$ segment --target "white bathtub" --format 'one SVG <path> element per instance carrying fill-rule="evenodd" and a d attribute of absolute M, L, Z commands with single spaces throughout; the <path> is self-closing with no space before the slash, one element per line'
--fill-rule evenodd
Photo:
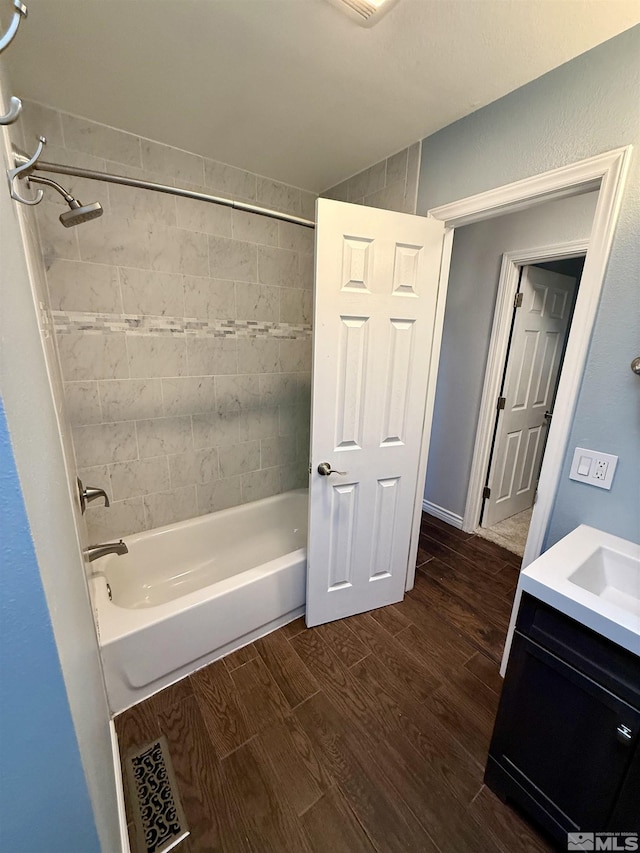
<path fill-rule="evenodd" d="M 130 552 L 124 556 L 109 555 L 91 563 L 94 602 L 111 711 L 117 713 L 199 668 L 304 614 L 306 576 L 307 490 L 298 490 L 124 538 Z"/>

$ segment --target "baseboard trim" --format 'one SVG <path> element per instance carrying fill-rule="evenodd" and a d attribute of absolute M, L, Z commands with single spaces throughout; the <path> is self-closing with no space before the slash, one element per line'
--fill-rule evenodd
<path fill-rule="evenodd" d="M 424 499 L 422 503 L 423 511 L 461 530 L 463 526 L 463 517 Z"/>
<path fill-rule="evenodd" d="M 112 718 L 109 723 L 111 739 L 113 763 L 116 782 L 116 791 L 120 831 L 121 849 L 122 853 L 131 853 L 130 848 L 125 805 L 124 796 L 123 780 L 122 776 L 118 740 L 114 722 Z"/>

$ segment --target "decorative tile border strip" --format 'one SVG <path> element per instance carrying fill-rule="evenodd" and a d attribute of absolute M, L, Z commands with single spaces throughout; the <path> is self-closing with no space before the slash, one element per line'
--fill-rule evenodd
<path fill-rule="evenodd" d="M 239 338 L 270 337 L 281 339 L 300 339 L 309 338 L 312 332 L 311 325 L 228 319 L 229 320 L 204 320 L 164 316 L 52 311 L 53 323 L 58 334 L 85 333 L 174 336 L 184 335 L 198 337 Z"/>

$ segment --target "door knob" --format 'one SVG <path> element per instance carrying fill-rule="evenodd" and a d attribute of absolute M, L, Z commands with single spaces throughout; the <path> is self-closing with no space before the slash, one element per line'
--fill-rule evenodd
<path fill-rule="evenodd" d="M 332 469 L 330 463 L 326 462 L 323 462 L 319 464 L 317 469 L 319 474 L 324 476 L 328 476 L 331 474 L 336 473 L 340 475 L 346 475 L 347 472 L 339 471 Z"/>

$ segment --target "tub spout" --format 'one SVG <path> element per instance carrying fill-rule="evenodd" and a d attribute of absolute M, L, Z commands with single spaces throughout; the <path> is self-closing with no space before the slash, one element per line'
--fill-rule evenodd
<path fill-rule="evenodd" d="M 96 545 L 90 545 L 83 552 L 89 562 L 91 562 L 104 556 L 110 554 L 122 555 L 128 553 L 128 548 L 122 539 L 117 542 L 107 543 Z"/>

